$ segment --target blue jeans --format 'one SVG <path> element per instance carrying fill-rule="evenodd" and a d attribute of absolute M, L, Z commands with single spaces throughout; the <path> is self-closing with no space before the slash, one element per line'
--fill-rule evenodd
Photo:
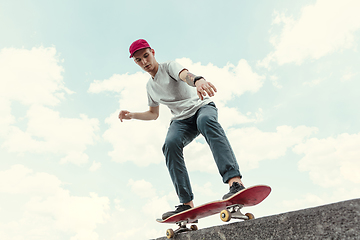
<path fill-rule="evenodd" d="M 217 109 L 214 103 L 212 102 L 200 108 L 192 117 L 182 120 L 173 120 L 170 124 L 166 138 L 162 149 L 165 156 L 167 166 L 173 183 L 181 203 L 186 203 L 193 200 L 194 197 L 192 191 L 189 176 L 185 164 L 183 154 L 183 148 L 193 140 L 201 133 L 204 137 L 209 145 L 218 168 L 219 172 L 223 178 L 223 182 L 227 183 L 231 178 L 239 176 L 242 177 L 239 170 L 239 167 L 232 149 L 224 131 L 218 121 Z"/>

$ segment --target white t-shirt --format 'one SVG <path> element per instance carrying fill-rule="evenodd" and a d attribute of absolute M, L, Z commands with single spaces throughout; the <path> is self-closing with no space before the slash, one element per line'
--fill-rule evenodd
<path fill-rule="evenodd" d="M 148 105 L 152 107 L 157 107 L 159 104 L 163 104 L 169 107 L 173 116 L 172 120 L 179 120 L 188 118 L 195 114 L 198 109 L 203 106 L 211 102 L 210 98 L 206 96 L 203 101 L 199 98 L 196 92 L 196 88 L 190 86 L 179 78 L 179 74 L 184 68 L 178 63 L 174 61 L 169 62 L 161 63 L 156 74 L 154 78 L 150 78 L 146 86 L 148 98 Z"/>

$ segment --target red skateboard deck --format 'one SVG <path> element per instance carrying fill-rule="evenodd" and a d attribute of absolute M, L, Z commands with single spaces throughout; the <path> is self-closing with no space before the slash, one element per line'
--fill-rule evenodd
<path fill-rule="evenodd" d="M 201 205 L 196 207 L 174 215 L 164 220 L 157 219 L 158 222 L 163 223 L 177 223 L 180 227 L 175 233 L 178 232 L 192 230 L 197 230 L 197 227 L 193 225 L 190 229 L 186 228 L 186 223 L 193 223 L 202 218 L 219 213 L 221 212 L 220 217 L 223 221 L 228 221 L 232 218 L 244 219 L 245 220 L 253 219 L 254 217 L 251 213 L 243 214 L 239 211 L 243 207 L 253 206 L 260 203 L 270 194 L 271 190 L 270 186 L 262 185 L 257 185 L 245 189 L 237 193 L 228 199 L 216 201 Z M 168 229 L 167 235 L 169 239 L 174 236 L 172 229 Z"/>

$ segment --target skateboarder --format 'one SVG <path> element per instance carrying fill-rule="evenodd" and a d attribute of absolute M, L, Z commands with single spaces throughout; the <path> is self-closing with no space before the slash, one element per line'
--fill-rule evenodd
<path fill-rule="evenodd" d="M 148 100 L 149 110 L 142 112 L 132 112 L 125 110 L 120 110 L 119 117 L 121 123 L 124 119 L 155 120 L 159 117 L 159 105 L 163 104 L 170 108 L 173 115 L 164 144 L 162 149 L 171 178 L 177 194 L 181 203 L 174 211 L 170 211 L 163 214 L 162 218 L 165 219 L 170 216 L 194 207 L 193 200 L 193 195 L 188 174 L 183 157 L 183 148 L 187 145 L 201 133 L 205 138 L 209 145 L 218 168 L 224 183 L 228 183 L 230 188 L 229 192 L 223 196 L 223 199 L 227 198 L 239 191 L 245 188 L 241 180 L 241 176 L 238 165 L 231 147 L 224 131 L 217 120 L 217 108 L 210 98 L 214 95 L 217 90 L 213 84 L 207 81 L 201 76 L 197 76 L 193 74 L 176 62 L 172 61 L 163 63 L 158 63 L 155 58 L 155 51 L 150 46 L 147 41 L 142 38 L 133 42 L 129 48 L 130 56 L 143 70 L 149 73 L 151 77 L 146 85 Z"/>

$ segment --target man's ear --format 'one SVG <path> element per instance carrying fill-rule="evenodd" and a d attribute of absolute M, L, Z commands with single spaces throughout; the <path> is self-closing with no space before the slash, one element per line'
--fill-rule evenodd
<path fill-rule="evenodd" d="M 151 49 L 152 54 L 155 56 L 155 50 L 153 49 Z"/>

